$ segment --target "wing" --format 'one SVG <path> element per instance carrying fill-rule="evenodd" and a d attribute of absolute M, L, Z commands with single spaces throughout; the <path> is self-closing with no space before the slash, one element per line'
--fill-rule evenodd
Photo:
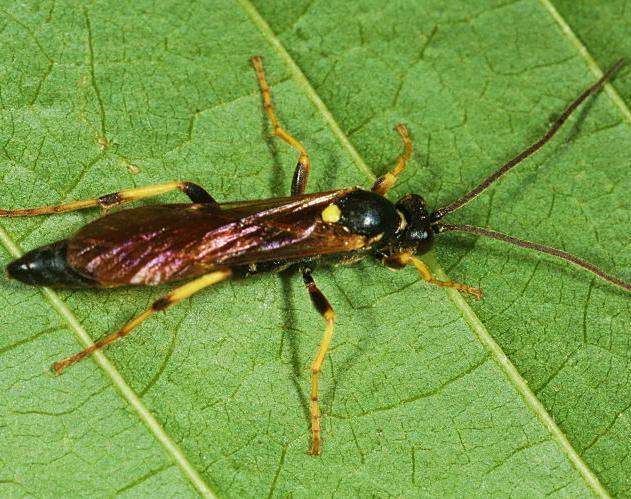
<path fill-rule="evenodd" d="M 69 240 L 67 260 L 74 269 L 95 279 L 105 286 L 132 284 L 153 285 L 203 274 L 217 268 L 273 260 L 297 258 L 356 250 L 366 244 L 365 237 L 353 235 L 339 226 L 322 222 L 320 216 L 323 208 L 353 190 L 347 189 L 297 197 L 230 203 L 214 206 L 195 204 L 152 205 L 119 211 L 103 217 L 83 227 Z"/>

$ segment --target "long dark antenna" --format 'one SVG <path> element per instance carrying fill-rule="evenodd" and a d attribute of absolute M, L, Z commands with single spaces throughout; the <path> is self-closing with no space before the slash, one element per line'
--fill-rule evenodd
<path fill-rule="evenodd" d="M 554 256 L 570 262 L 594 274 L 604 280 L 631 293 L 631 284 L 627 283 L 621 279 L 606 273 L 594 265 L 574 255 L 561 250 L 536 243 L 520 239 L 489 229 L 469 225 L 451 224 L 444 224 L 440 223 L 433 226 L 437 232 L 454 231 L 470 233 L 495 239 L 509 243 L 518 246 Z"/>
<path fill-rule="evenodd" d="M 447 206 L 439 209 L 432 214 L 432 220 L 435 221 L 439 220 L 448 214 L 462 207 L 476 197 L 522 161 L 536 152 L 551 139 L 566 121 L 571 114 L 590 96 L 598 92 L 623 64 L 624 60 L 620 59 L 610 67 L 598 81 L 586 90 L 570 104 L 544 135 L 540 139 L 506 163 L 472 190 L 453 202 Z"/>

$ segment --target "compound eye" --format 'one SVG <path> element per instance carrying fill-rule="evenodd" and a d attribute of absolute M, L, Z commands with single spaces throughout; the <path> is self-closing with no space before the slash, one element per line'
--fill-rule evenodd
<path fill-rule="evenodd" d="M 408 239 L 416 241 L 422 242 L 431 237 L 431 233 L 426 226 L 412 226 L 408 228 L 407 235 Z"/>
<path fill-rule="evenodd" d="M 433 242 L 433 233 L 430 227 L 427 226 L 422 228 L 419 227 L 414 230 L 414 239 L 417 243 L 417 253 L 421 254 L 425 253 L 431 249 Z"/>

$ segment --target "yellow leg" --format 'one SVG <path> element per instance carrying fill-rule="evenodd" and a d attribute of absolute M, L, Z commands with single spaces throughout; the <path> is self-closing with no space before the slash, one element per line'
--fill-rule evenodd
<path fill-rule="evenodd" d="M 324 295 L 317 287 L 309 271 L 304 271 L 303 274 L 304 281 L 311 298 L 312 302 L 316 308 L 324 318 L 326 322 L 325 329 L 318 352 L 311 365 L 311 380 L 310 403 L 311 424 L 312 438 L 312 444 L 309 454 L 316 456 L 320 454 L 321 433 L 319 404 L 318 397 L 319 392 L 318 390 L 319 376 L 321 368 L 331 343 L 334 328 L 335 318 L 335 314 L 330 304 Z"/>
<path fill-rule="evenodd" d="M 391 171 L 380 177 L 376 180 L 371 189 L 372 191 L 384 196 L 395 184 L 398 176 L 405 168 L 407 162 L 411 157 L 413 150 L 412 144 L 408 132 L 407 127 L 403 124 L 399 124 L 393 129 L 401 135 L 404 145 L 404 152 L 399 157 L 395 166 Z"/>
<path fill-rule="evenodd" d="M 299 157 L 293 177 L 291 191 L 292 196 L 303 194 L 305 190 L 310 170 L 310 159 L 308 154 L 302 143 L 287 132 L 280 124 L 275 113 L 272 102 L 270 89 L 266 79 L 261 56 L 253 56 L 251 61 L 256 71 L 265 109 L 273 128 L 274 135 L 281 139 L 299 152 Z"/>
<path fill-rule="evenodd" d="M 230 278 L 233 273 L 229 270 L 219 270 L 202 276 L 177 288 L 154 302 L 152 306 L 133 319 L 118 331 L 98 341 L 91 346 L 72 356 L 58 362 L 54 363 L 52 367 L 56 374 L 61 374 L 64 369 L 129 334 L 134 329 L 148 318 L 158 311 L 162 311 L 201 290 L 209 286 Z"/>
<path fill-rule="evenodd" d="M 448 287 L 474 295 L 477 299 L 481 299 L 482 295 L 482 289 L 471 287 L 464 284 L 451 281 L 443 281 L 435 279 L 432 275 L 430 270 L 423 261 L 409 253 L 400 253 L 391 256 L 385 259 L 384 262 L 387 266 L 391 266 L 394 268 L 399 268 L 411 264 L 415 266 L 423 280 L 431 284 L 443 287 Z"/>
<path fill-rule="evenodd" d="M 163 184 L 127 189 L 94 198 L 59 205 L 27 209 L 5 210 L 0 209 L 0 217 L 9 217 L 30 216 L 48 214 L 55 214 L 69 212 L 87 208 L 99 206 L 104 209 L 108 209 L 119 205 L 154 196 L 175 190 L 179 190 L 185 193 L 194 203 L 207 203 L 216 204 L 213 198 L 202 188 L 196 184 L 189 182 L 181 181 L 177 181 Z"/>

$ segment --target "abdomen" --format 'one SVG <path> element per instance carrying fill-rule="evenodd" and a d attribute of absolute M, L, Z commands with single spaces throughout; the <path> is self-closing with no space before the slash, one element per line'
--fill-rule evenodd
<path fill-rule="evenodd" d="M 31 285 L 53 287 L 98 287 L 99 283 L 93 278 L 79 272 L 70 266 L 67 260 L 67 239 L 35 249 L 27 253 L 20 258 L 7 265 L 7 270 L 9 277 Z"/>

